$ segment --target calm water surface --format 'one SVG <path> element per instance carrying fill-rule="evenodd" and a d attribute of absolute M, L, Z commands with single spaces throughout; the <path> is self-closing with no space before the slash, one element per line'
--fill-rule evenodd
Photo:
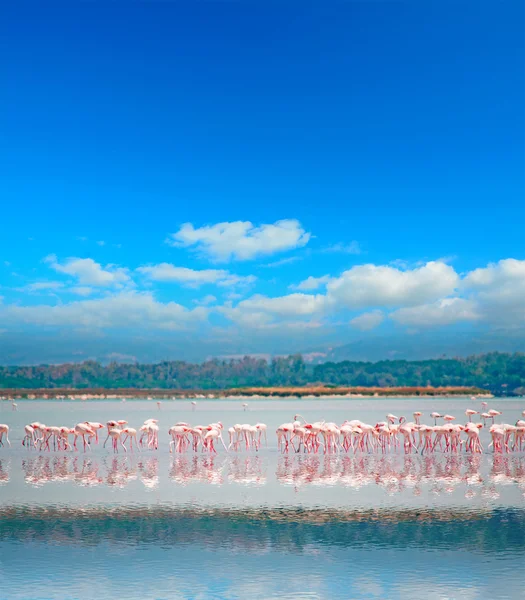
<path fill-rule="evenodd" d="M 6 401 L 0 407 L 0 422 L 10 424 L 12 449 L 0 448 L 0 598 L 226 598 L 230 599 L 311 598 L 377 598 L 430 599 L 525 598 L 523 572 L 525 561 L 525 455 L 484 456 L 412 455 L 280 456 L 276 451 L 275 428 L 299 412 L 311 421 L 324 418 L 335 422 L 356 418 L 375 423 L 390 412 L 409 416 L 414 410 L 448 412 L 463 420 L 465 408 L 480 408 L 479 403 L 468 400 L 379 399 L 335 400 L 248 400 L 249 408 L 243 412 L 240 400 L 200 401 L 194 413 L 188 401 L 162 402 L 160 412 L 153 401 L 73 402 L 19 401 L 16 413 Z M 23 424 L 36 419 L 49 425 L 71 425 L 84 420 L 124 419 L 137 428 L 148 417 L 158 418 L 161 431 L 159 451 L 116 455 L 98 445 L 89 453 L 41 453 L 22 449 Z M 268 448 L 256 453 L 205 455 L 169 455 L 167 428 L 180 419 L 199 425 L 221 419 L 226 428 L 235 423 L 265 421 L 269 430 Z M 525 402 L 493 399 L 489 406 L 503 411 L 502 420 L 512 423 L 519 418 Z"/>

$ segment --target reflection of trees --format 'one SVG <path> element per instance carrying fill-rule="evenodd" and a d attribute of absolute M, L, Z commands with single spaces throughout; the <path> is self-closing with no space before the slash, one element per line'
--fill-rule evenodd
<path fill-rule="evenodd" d="M 499 509 L 483 512 L 451 510 L 406 510 L 346 511 L 283 509 L 222 510 L 177 510 L 159 507 L 138 509 L 120 507 L 116 509 L 36 509 L 8 508 L 0 510 L 0 529 L 3 538 L 25 542 L 94 545 L 102 543 L 131 545 L 148 544 L 167 546 L 200 546 L 206 548 L 227 545 L 232 552 L 248 552 L 257 553 L 268 551 L 302 552 L 313 546 L 361 547 L 367 549 L 424 548 L 502 553 L 517 552 L 525 555 L 525 509 Z"/>

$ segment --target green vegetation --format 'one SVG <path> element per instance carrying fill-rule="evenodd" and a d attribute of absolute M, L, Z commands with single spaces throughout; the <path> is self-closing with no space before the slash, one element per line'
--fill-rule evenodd
<path fill-rule="evenodd" d="M 317 385 L 332 386 L 373 387 L 456 387 L 465 386 L 481 388 L 498 395 L 521 395 L 525 389 L 525 354 L 492 353 L 468 358 L 442 359 L 419 361 L 342 362 L 314 365 L 306 363 L 300 355 L 274 358 L 270 361 L 249 357 L 238 360 L 211 360 L 198 365 L 179 361 L 167 361 L 156 364 L 127 364 L 111 363 L 105 367 L 94 360 L 75 364 L 0 367 L 0 388 L 34 389 L 53 388 L 154 389 L 212 390 L 231 388 Z"/>

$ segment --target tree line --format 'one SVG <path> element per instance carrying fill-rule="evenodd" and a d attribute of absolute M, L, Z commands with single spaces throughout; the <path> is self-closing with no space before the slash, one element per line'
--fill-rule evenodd
<path fill-rule="evenodd" d="M 300 354 L 268 360 L 247 356 L 241 359 L 220 360 L 216 359 L 197 364 L 180 361 L 165 361 L 155 364 L 126 364 L 113 362 L 106 365 L 93 361 L 55 365 L 17 366 L 0 366 L 0 388 L 39 389 L 43 388 L 168 389 L 222 389 L 244 387 L 323 385 L 328 386 L 374 387 L 470 386 L 485 389 L 497 395 L 525 395 L 525 353 L 510 354 L 494 352 L 465 358 L 444 358 L 418 361 L 390 360 L 374 362 L 345 361 L 336 363 L 328 362 L 316 365 L 306 362 Z"/>

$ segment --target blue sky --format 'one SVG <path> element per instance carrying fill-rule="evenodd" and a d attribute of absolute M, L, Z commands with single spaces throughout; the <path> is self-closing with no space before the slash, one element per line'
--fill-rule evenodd
<path fill-rule="evenodd" d="M 3 200 L 0 275 L 0 361 L 9 363 L 126 356 L 147 360 L 174 357 L 195 360 L 211 355 L 319 350 L 349 342 L 366 357 L 434 354 L 525 347 L 525 200 L 525 101 L 523 3 L 353 2 L 46 3 L 3 6 L 0 22 L 2 53 L 10 58 L 1 65 L 0 196 Z"/>

